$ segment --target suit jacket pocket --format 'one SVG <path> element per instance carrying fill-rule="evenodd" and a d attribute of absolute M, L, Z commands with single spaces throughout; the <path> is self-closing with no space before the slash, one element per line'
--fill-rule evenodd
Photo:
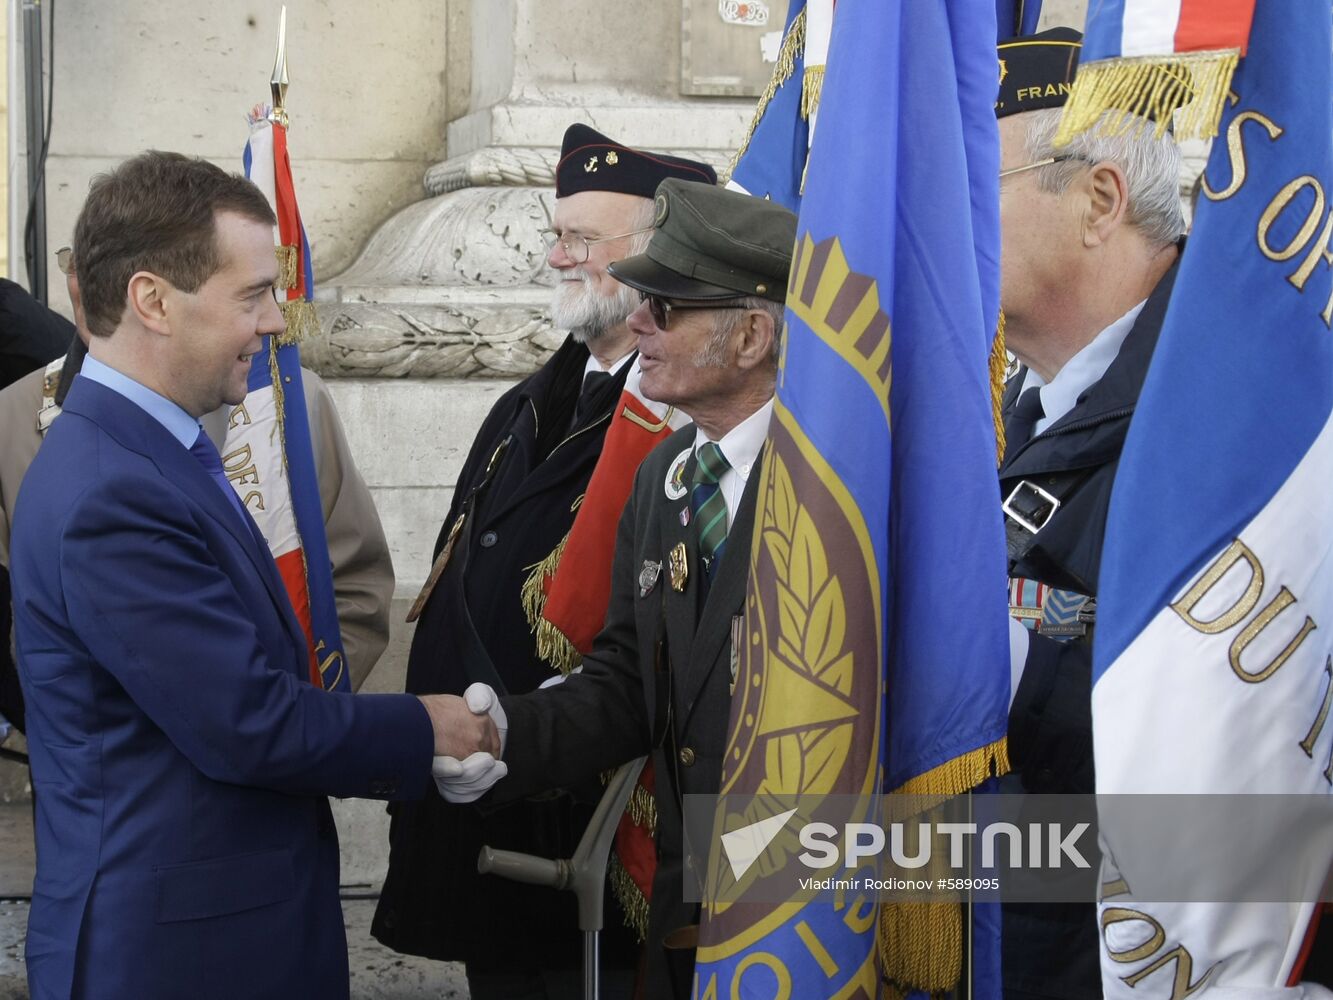
<path fill-rule="evenodd" d="M 160 866 L 154 869 L 156 892 L 155 920 L 160 923 L 194 920 L 233 914 L 279 902 L 291 898 L 295 891 L 295 877 L 291 853 L 287 848 L 169 866 Z"/>

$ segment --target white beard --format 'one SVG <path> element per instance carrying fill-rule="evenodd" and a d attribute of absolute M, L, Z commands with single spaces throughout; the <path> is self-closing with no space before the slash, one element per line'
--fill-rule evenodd
<path fill-rule="evenodd" d="M 552 321 L 556 327 L 569 330 L 576 343 L 585 343 L 597 339 L 607 331 L 624 323 L 639 303 L 638 292 L 626 285 L 617 283 L 619 289 L 609 297 L 598 293 L 582 267 L 576 267 L 572 273 L 579 283 L 566 279 L 556 285 L 550 309 Z"/>

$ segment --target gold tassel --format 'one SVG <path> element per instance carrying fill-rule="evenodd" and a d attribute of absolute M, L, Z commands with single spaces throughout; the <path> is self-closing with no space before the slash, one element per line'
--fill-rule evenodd
<path fill-rule="evenodd" d="M 900 997 L 915 989 L 938 994 L 952 989 L 957 985 L 962 966 L 961 903 L 904 902 L 881 905 L 878 926 L 878 945 L 882 971 L 893 995 Z M 934 803 L 965 792 L 991 777 L 1002 775 L 1010 771 L 1006 737 L 954 758 L 921 775 L 914 777 L 895 790 L 895 794 L 926 796 Z"/>
<path fill-rule="evenodd" d="M 1118 135 L 1136 127 L 1143 129 L 1149 119 L 1155 121 L 1155 134 L 1159 139 L 1171 124 L 1175 111 L 1174 132 L 1177 140 L 1215 137 L 1239 57 L 1239 49 L 1112 59 L 1081 65 L 1053 141 L 1060 148 L 1101 120 L 1101 135 Z"/>
<path fill-rule="evenodd" d="M 956 988 L 961 975 L 963 946 L 961 905 L 956 903 L 932 903 L 906 902 L 882 906 L 879 914 L 877 938 L 882 974 L 886 982 L 886 994 L 900 999 L 916 989 L 938 995 Z"/>
<path fill-rule="evenodd" d="M 999 314 L 996 331 L 989 360 L 989 371 L 992 411 L 997 443 L 997 467 L 1002 464 L 1006 448 L 1006 439 L 1002 415 L 1002 406 L 1005 387 L 1005 377 L 1008 365 L 1005 343 L 1005 319 L 1002 309 Z"/>
<path fill-rule="evenodd" d="M 641 784 L 636 784 L 632 791 L 625 810 L 635 824 L 645 829 L 650 836 L 655 836 L 658 821 L 656 805 L 654 795 Z"/>
<path fill-rule="evenodd" d="M 537 563 L 524 568 L 531 571 L 521 589 L 520 598 L 531 630 L 536 631 L 539 626 L 547 597 L 545 587 L 546 578 L 554 576 L 569 539 L 568 532 L 547 557 Z"/>
<path fill-rule="evenodd" d="M 746 151 L 758 125 L 771 101 L 778 91 L 790 78 L 795 70 L 796 58 L 804 50 L 805 38 L 806 14 L 804 8 L 794 20 L 789 31 L 783 40 L 771 79 L 758 99 L 755 112 L 737 150 L 725 170 L 728 179 Z"/>
<path fill-rule="evenodd" d="M 647 933 L 649 905 L 647 900 L 617 856 L 613 852 L 609 859 L 609 868 L 608 875 L 613 890 L 624 911 L 625 924 L 634 931 L 640 944 L 646 940 Z"/>
<path fill-rule="evenodd" d="M 569 640 L 554 624 L 542 618 L 538 622 L 536 627 L 537 651 L 538 656 L 549 663 L 563 675 L 567 675 L 582 662 L 582 656 Z"/>
<path fill-rule="evenodd" d="M 808 120 L 815 114 L 821 98 L 825 71 L 824 65 L 809 66 L 804 69 L 801 107 L 800 111 L 802 118 Z"/>
<path fill-rule="evenodd" d="M 319 333 L 319 323 L 315 303 L 302 299 L 279 303 L 286 322 L 286 329 L 278 338 L 279 347 L 284 347 L 299 343 Z"/>
<path fill-rule="evenodd" d="M 299 261 L 297 247 L 285 245 L 275 246 L 275 253 L 279 269 L 279 275 L 274 286 L 280 290 L 288 290 L 297 286 L 299 273 Z"/>

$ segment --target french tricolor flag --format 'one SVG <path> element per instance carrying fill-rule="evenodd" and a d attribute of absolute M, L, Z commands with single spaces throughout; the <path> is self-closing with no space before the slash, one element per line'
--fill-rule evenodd
<path fill-rule="evenodd" d="M 1256 0 L 1100 0 L 1091 5 L 1082 58 L 1083 63 L 1118 57 L 1156 56 L 1203 51 L 1236 49 L 1244 56 Z"/>
<path fill-rule="evenodd" d="M 1105 997 L 1155 1000 L 1188 995 L 1255 998 L 1329 997 L 1328 990 L 1301 981 L 1333 856 L 1333 836 L 1326 825 L 1303 823 L 1300 802 L 1326 809 L 1333 784 L 1333 296 L 1333 57 L 1333 11 L 1328 0 L 1262 0 L 1206 170 L 1202 198 L 1157 347 L 1121 458 L 1109 513 L 1100 583 L 1092 704 L 1097 792 L 1106 794 L 1223 795 L 1237 831 L 1259 816 L 1273 835 L 1244 839 L 1221 860 L 1204 848 L 1225 831 L 1183 828 L 1165 839 L 1136 837 L 1133 828 L 1103 820 L 1102 970 Z M 1146 3 L 1095 4 L 1129 13 Z M 1256 885 L 1264 887 L 1260 901 L 1237 901 Z M 1177 887 L 1163 889 L 1162 871 L 1172 872 Z"/>
<path fill-rule="evenodd" d="M 309 247 L 296 203 L 286 142 L 288 133 L 283 118 L 260 105 L 249 116 L 251 132 L 243 157 L 246 175 L 264 192 L 279 221 L 273 233 L 280 274 L 276 294 L 288 323 L 285 334 L 267 337 L 265 349 L 253 359 L 246 399 L 232 410 L 222 452 L 224 470 L 266 539 L 309 643 L 310 682 L 331 690 L 351 690 L 340 634 L 317 476 L 305 403 L 298 342 L 317 327 L 312 301 L 313 281 Z"/>
<path fill-rule="evenodd" d="M 1175 134 L 1181 138 L 1208 138 L 1215 134 L 1238 60 L 1245 54 L 1257 0 L 1095 0 L 1090 4 L 1078 74 L 1056 144 L 1096 124 L 1108 112 L 1115 112 L 1107 127 L 1130 126 L 1143 118 L 1154 119 L 1160 132 L 1174 121 Z"/>

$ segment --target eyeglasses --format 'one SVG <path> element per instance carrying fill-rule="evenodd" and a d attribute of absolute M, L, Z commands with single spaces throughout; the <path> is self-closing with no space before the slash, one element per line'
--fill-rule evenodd
<path fill-rule="evenodd" d="M 674 302 L 656 295 L 640 292 L 640 300 L 648 304 L 650 314 L 657 327 L 664 331 L 668 330 L 671 313 L 675 311 L 721 309 L 745 309 L 749 308 L 744 302 L 721 302 L 704 300 L 689 302 Z"/>
<path fill-rule="evenodd" d="M 1066 155 L 1048 157 L 1034 162 L 1000 171 L 998 177 L 1002 179 L 1007 176 L 1071 160 L 1082 160 L 1087 163 L 1086 158 L 1070 154 Z"/>
<path fill-rule="evenodd" d="M 56 262 L 60 271 L 67 276 L 71 275 L 74 271 L 73 251 L 71 247 L 66 246 L 59 249 L 55 252 Z"/>
<path fill-rule="evenodd" d="M 626 233 L 608 236 L 589 238 L 576 233 L 563 233 L 550 229 L 542 230 L 541 235 L 548 253 L 558 244 L 573 263 L 582 264 L 588 260 L 590 247 L 602 243 L 650 232 L 656 227 L 649 226 Z"/>

